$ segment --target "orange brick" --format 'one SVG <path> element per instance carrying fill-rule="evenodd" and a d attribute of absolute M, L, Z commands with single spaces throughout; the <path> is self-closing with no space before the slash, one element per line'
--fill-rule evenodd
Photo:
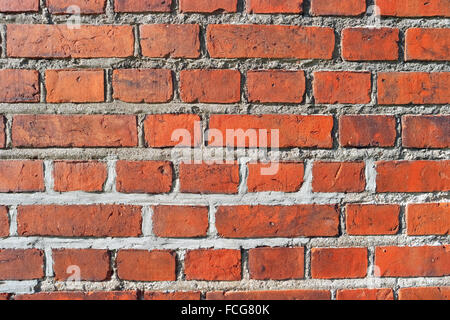
<path fill-rule="evenodd" d="M 99 192 L 103 190 L 103 187 L 107 177 L 107 168 L 105 163 L 93 161 L 55 161 L 53 174 L 54 180 L 54 190 L 60 192 L 78 191 L 95 192 Z"/>
<path fill-rule="evenodd" d="M 347 204 L 346 209 L 346 228 L 349 235 L 389 235 L 397 234 L 399 227 L 399 222 L 400 206 L 396 205 L 371 205 Z"/>
<path fill-rule="evenodd" d="M 187 280 L 227 281 L 236 281 L 241 279 L 241 252 L 237 250 L 219 249 L 221 250 L 203 249 L 198 250 L 191 250 L 186 253 L 185 262 L 185 272 Z"/>
<path fill-rule="evenodd" d="M 151 251 L 139 250 L 120 250 L 117 255 L 117 261 L 118 277 L 123 280 L 136 281 L 172 281 L 176 280 L 176 275 L 175 271 L 176 267 L 176 260 L 174 252 L 166 250 L 155 250 Z"/>
<path fill-rule="evenodd" d="M 321 279 L 334 279 L 357 278 L 364 278 L 367 274 L 368 261 L 366 248 L 313 248 L 311 254 L 311 272 L 312 278 Z"/>

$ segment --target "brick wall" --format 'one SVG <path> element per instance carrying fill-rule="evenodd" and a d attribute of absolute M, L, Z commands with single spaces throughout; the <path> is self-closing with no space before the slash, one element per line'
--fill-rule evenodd
<path fill-rule="evenodd" d="M 449 203 L 450 179 L 450 57 L 449 0 L 342 0 L 0 0 L 1 44 L 0 87 L 0 299 L 450 299 L 450 208 Z M 81 16 L 64 14 L 76 7 Z"/>

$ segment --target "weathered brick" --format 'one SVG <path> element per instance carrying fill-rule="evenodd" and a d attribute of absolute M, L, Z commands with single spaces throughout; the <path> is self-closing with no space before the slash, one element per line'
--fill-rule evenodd
<path fill-rule="evenodd" d="M 0 280 L 25 280 L 40 279 L 44 277 L 44 271 L 43 267 L 44 261 L 44 255 L 42 251 L 35 249 L 0 249 Z"/>
<path fill-rule="evenodd" d="M 8 208 L 4 206 L 0 206 L 0 238 L 3 237 L 7 237 L 9 234 L 10 225 L 9 223 Z"/>
<path fill-rule="evenodd" d="M 43 161 L 22 160 L 2 160 L 0 163 L 0 192 L 9 192 L 7 193 L 16 192 L 37 192 L 45 190 L 44 182 Z"/>
<path fill-rule="evenodd" d="M 179 172 L 180 188 L 180 192 L 208 194 L 212 193 L 235 194 L 239 191 L 238 190 L 240 180 L 239 173 L 239 166 L 236 164 L 209 164 L 205 163 L 199 164 L 184 163 L 184 162 L 180 164 Z"/>
<path fill-rule="evenodd" d="M 395 105 L 418 104 L 446 104 L 450 103 L 450 92 L 449 88 L 450 78 L 450 72 L 437 72 L 433 73 L 417 72 L 391 72 L 387 73 L 378 73 L 378 103 L 382 105 L 387 105 L 391 104 Z"/>
<path fill-rule="evenodd" d="M 100 14 L 105 12 L 106 0 L 47 0 L 46 5 L 50 13 L 55 14 L 72 14 L 76 13 L 87 14 Z M 71 6 L 76 6 L 79 11 L 74 11 L 74 8 Z"/>
<path fill-rule="evenodd" d="M 406 46 L 405 59 L 407 60 L 444 61 L 450 61 L 450 28 L 443 28 L 439 29 L 435 28 L 424 29 L 416 28 L 411 28 L 406 31 L 405 48 Z"/>
<path fill-rule="evenodd" d="M 248 99 L 250 102 L 269 103 L 302 103 L 305 92 L 305 76 L 303 71 L 266 70 L 259 71 L 249 71 L 247 74 L 247 81 Z"/>
<path fill-rule="evenodd" d="M 413 148 L 450 148 L 450 115 L 419 115 L 417 116 L 409 115 L 402 117 L 402 143 L 404 147 Z"/>
<path fill-rule="evenodd" d="M 375 251 L 375 264 L 379 269 L 380 277 L 425 277 L 448 276 L 450 273 L 450 249 L 448 245 L 442 246 L 432 246 L 410 247 L 377 247 Z"/>
<path fill-rule="evenodd" d="M 377 0 L 376 4 L 379 8 L 381 16 L 409 17 L 432 17 L 436 16 L 449 17 L 450 15 L 450 7 L 447 0 L 410 0 L 406 1 L 390 0 Z"/>
<path fill-rule="evenodd" d="M 371 72 L 315 72 L 313 86 L 315 102 L 319 104 L 335 104 L 339 103 L 344 104 L 368 104 L 371 100 Z"/>
<path fill-rule="evenodd" d="M 407 231 L 408 235 L 448 235 L 450 231 L 450 203 L 426 203 L 422 204 L 408 204 L 406 211 Z"/>
<path fill-rule="evenodd" d="M 337 300 L 394 300 L 393 289 L 343 289 L 337 291 Z"/>
<path fill-rule="evenodd" d="M 0 102 L 9 103 L 16 103 L 23 102 L 28 103 L 35 102 L 39 102 L 40 100 L 39 73 L 35 70 L 15 69 L 4 69 L 0 71 Z"/>
<path fill-rule="evenodd" d="M 203 141 L 202 135 L 201 120 L 199 116 L 195 114 L 159 114 L 155 115 L 148 115 L 144 122 L 144 126 L 145 140 L 148 146 L 154 148 L 160 148 L 177 146 L 178 147 L 200 147 Z"/>
<path fill-rule="evenodd" d="M 209 137 L 209 145 L 214 146 L 245 147 L 284 148 L 296 147 L 311 148 L 315 147 L 322 148 L 331 148 L 333 143 L 332 130 L 334 121 L 332 116 L 312 115 L 290 115 L 267 114 L 263 115 L 211 115 L 210 119 L 209 128 L 221 133 L 222 141 L 218 140 L 215 136 L 215 132 L 210 132 Z M 232 130 L 230 135 L 226 130 Z"/>
<path fill-rule="evenodd" d="M 226 12 L 228 13 L 237 12 L 237 0 L 180 0 L 180 11 L 188 13 L 219 13 Z"/>
<path fill-rule="evenodd" d="M 157 69 L 119 69 L 113 71 L 113 77 L 112 81 L 113 89 L 113 98 L 121 101 L 133 103 L 162 103 L 171 101 L 173 97 L 173 82 L 171 70 Z"/>
<path fill-rule="evenodd" d="M 183 292 L 185 291 L 171 292 L 156 292 L 146 291 L 143 296 L 144 300 L 200 300 L 201 298 L 201 293 L 199 292 L 189 291 Z"/>
<path fill-rule="evenodd" d="M 172 187 L 173 171 L 171 162 L 163 161 L 126 161 L 122 160 L 117 162 L 116 167 L 117 176 L 116 185 L 117 191 L 127 193 L 151 193 L 155 194 L 160 193 L 169 193 Z"/>
<path fill-rule="evenodd" d="M 357 278 L 364 278 L 367 274 L 368 261 L 366 248 L 313 248 L 311 252 L 311 274 L 312 278 L 321 279 L 334 279 Z"/>
<path fill-rule="evenodd" d="M 92 300 L 96 301 L 105 300 L 137 300 L 137 295 L 136 291 L 97 291 L 93 292 L 65 291 L 59 291 L 55 292 L 42 292 L 31 294 L 24 294 L 18 295 L 13 298 L 16 300 Z"/>
<path fill-rule="evenodd" d="M 216 250 L 208 249 L 202 249 L 198 250 L 191 250 L 186 253 L 185 262 L 185 274 L 187 280 L 227 281 L 237 281 L 241 279 L 241 252 L 237 250 L 220 249 Z"/>
<path fill-rule="evenodd" d="M 305 205 L 283 206 L 244 206 L 220 206 L 216 213 L 216 229 L 221 237 L 230 238 L 251 238 L 286 237 L 297 237 L 338 236 L 339 214 L 336 206 L 330 205 Z"/>
<path fill-rule="evenodd" d="M 273 291 L 240 291 L 218 292 L 208 292 L 206 295 L 207 300 L 331 300 L 331 295 L 330 291 L 326 290 L 275 290 Z"/>
<path fill-rule="evenodd" d="M 200 55 L 200 45 L 199 34 L 200 30 L 199 25 L 193 24 L 154 24 L 152 25 L 144 25 L 140 26 L 141 45 L 142 49 L 142 55 L 147 57 L 176 58 L 198 58 Z"/>
<path fill-rule="evenodd" d="M 155 250 L 151 251 L 139 250 L 120 250 L 117 255 L 117 273 L 119 278 L 123 280 L 136 281 L 172 281 L 176 280 L 176 260 L 174 252 L 166 250 Z"/>
<path fill-rule="evenodd" d="M 296 248 L 274 248 L 262 247 L 260 248 L 250 249 L 248 253 L 249 257 L 249 271 L 251 279 L 262 280 L 276 280 L 299 279 L 304 277 L 304 247 Z"/>
<path fill-rule="evenodd" d="M 6 127 L 5 124 L 5 120 L 6 120 L 4 116 L 0 116 L 0 149 L 5 148 L 6 146 L 6 135 L 5 131 Z"/>
<path fill-rule="evenodd" d="M 171 12 L 172 0 L 115 0 L 114 4 L 114 8 L 115 12 L 138 12 L 136 13 L 143 12 Z"/>
<path fill-rule="evenodd" d="M 56 281 L 65 281 L 70 279 L 92 281 L 103 281 L 109 279 L 111 273 L 110 262 L 110 253 L 106 250 L 82 249 L 58 249 L 52 251 L 53 267 Z"/>
<path fill-rule="evenodd" d="M 313 165 L 313 179 L 312 184 L 313 192 L 361 192 L 365 190 L 366 183 L 365 180 L 365 164 L 362 162 L 315 162 Z"/>
<path fill-rule="evenodd" d="M 18 234 L 21 236 L 43 236 L 66 237 L 136 237 L 141 235 L 141 207 L 137 206 L 115 205 L 31 205 L 29 206 L 19 206 L 17 219 L 18 225 Z"/>
<path fill-rule="evenodd" d="M 399 54 L 398 56 L 399 29 L 393 28 L 347 28 L 342 31 L 342 55 L 345 60 L 352 61 L 394 61 L 398 60 Z"/>
<path fill-rule="evenodd" d="M 350 115 L 348 116 L 341 116 L 339 119 L 339 138 L 341 146 L 348 147 L 394 147 L 397 135 L 396 124 L 396 120 L 394 116 L 380 115 Z"/>
<path fill-rule="evenodd" d="M 417 287 L 415 288 L 400 288 L 398 296 L 399 300 L 450 300 L 450 287 Z"/>
<path fill-rule="evenodd" d="M 304 169 L 303 163 L 287 162 L 280 163 L 248 163 L 248 172 L 247 187 L 249 192 L 279 191 L 284 192 L 298 192 L 303 183 Z"/>
<path fill-rule="evenodd" d="M 239 70 L 214 70 L 183 70 L 180 74 L 180 94 L 182 101 L 190 103 L 235 103 L 240 101 L 240 90 L 241 76 Z"/>
<path fill-rule="evenodd" d="M 186 238 L 203 237 L 207 235 L 209 225 L 208 216 L 208 207 L 180 206 L 157 206 L 153 208 L 153 213 L 152 217 L 153 221 L 153 231 L 155 235 L 159 237 L 182 238 Z"/>
<path fill-rule="evenodd" d="M 60 192 L 78 191 L 93 192 L 101 192 L 106 181 L 107 175 L 107 168 L 106 163 L 94 161 L 55 161 L 53 165 L 54 169 L 53 171 L 54 183 L 54 190 Z"/>
<path fill-rule="evenodd" d="M 39 9 L 39 0 L 0 0 L 0 12 L 12 13 L 21 12 L 37 12 Z"/>
<path fill-rule="evenodd" d="M 349 235 L 392 235 L 397 234 L 399 227 L 400 206 L 396 205 L 380 205 L 346 204 L 346 230 Z"/>
<path fill-rule="evenodd" d="M 249 0 L 247 3 L 247 12 L 252 13 L 259 13 L 263 14 L 276 13 L 303 13 L 303 0 Z"/>
<path fill-rule="evenodd" d="M 283 26 L 279 25 L 209 25 L 207 28 L 207 45 L 210 56 L 214 58 L 271 58 L 322 59 L 331 59 L 335 45 L 334 29 L 322 27 Z"/>
<path fill-rule="evenodd" d="M 57 103 L 70 102 L 75 103 L 98 102 L 103 102 L 105 99 L 105 95 L 104 70 L 47 70 L 45 73 L 45 82 L 47 94 L 46 97 L 46 101 L 50 103 Z"/>
<path fill-rule="evenodd" d="M 377 192 L 438 192 L 440 191 L 445 192 L 450 190 L 450 161 L 424 161 L 381 161 L 376 163 L 377 177 L 376 181 L 377 187 Z"/>
<path fill-rule="evenodd" d="M 132 147 L 138 145 L 136 116 L 132 115 L 17 115 L 13 117 L 12 132 L 12 143 L 13 147 L 28 147 L 37 148 L 60 147 Z"/>
<path fill-rule="evenodd" d="M 131 26 L 83 25 L 78 29 L 71 29 L 65 25 L 55 25 L 9 24 L 7 27 L 7 56 L 12 57 L 41 58 L 90 58 L 113 57 L 129 57 L 133 55 L 134 51 L 134 34 Z"/>
<path fill-rule="evenodd" d="M 348 0 L 344 1 L 336 0 L 312 0 L 311 7 L 311 13 L 316 16 L 324 15 L 329 16 L 356 16 L 364 14 L 366 11 L 366 0 Z"/>

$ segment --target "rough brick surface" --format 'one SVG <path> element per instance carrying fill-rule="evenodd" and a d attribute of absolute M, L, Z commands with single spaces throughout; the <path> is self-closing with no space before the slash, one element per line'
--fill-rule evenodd
<path fill-rule="evenodd" d="M 170 12 L 171 10 L 172 0 L 114 0 L 114 7 L 116 12 L 134 12 L 138 13 L 143 12 Z"/>
<path fill-rule="evenodd" d="M 450 300 L 450 287 L 419 287 L 415 288 L 401 288 L 399 291 L 399 300 Z"/>
<path fill-rule="evenodd" d="M 408 235 L 448 235 L 450 231 L 450 203 L 429 203 L 425 204 L 408 204 L 406 211 L 407 231 Z"/>
<path fill-rule="evenodd" d="M 90 292 L 68 291 L 59 291 L 57 292 L 41 292 L 33 294 L 26 294 L 18 295 L 13 298 L 16 300 L 81 300 L 92 300 L 96 301 L 103 300 L 137 300 L 137 293 L 134 291 L 102 291 Z"/>
<path fill-rule="evenodd" d="M 273 291 L 252 291 L 208 292 L 206 298 L 209 300 L 330 300 L 331 296 L 330 292 L 326 290 L 275 290 Z"/>
<path fill-rule="evenodd" d="M 89 1 L 83 0 L 48 0 L 46 4 L 49 10 L 53 14 L 73 14 L 78 12 L 71 6 L 75 6 L 79 8 L 81 14 L 99 14 L 105 12 L 106 0 L 87 0 Z"/>
<path fill-rule="evenodd" d="M 176 279 L 175 268 L 175 252 L 164 250 L 155 250 L 151 251 L 139 250 L 122 250 L 118 252 L 116 260 L 117 260 L 118 277 L 123 280 L 138 281 L 172 281 Z"/>
<path fill-rule="evenodd" d="M 185 274 L 187 280 L 198 280 L 221 281 L 236 281 L 241 279 L 241 252 L 238 250 L 229 250 L 225 249 L 217 250 L 203 249 L 201 250 L 194 250 L 186 252 L 185 263 Z"/>
<path fill-rule="evenodd" d="M 107 178 L 107 167 L 105 163 L 93 161 L 58 161 L 54 163 L 53 177 L 54 175 L 54 190 L 61 192 L 79 191 L 94 192 L 98 192 L 102 191 Z"/>
<path fill-rule="evenodd" d="M 0 280 L 24 280 L 39 279 L 44 276 L 44 271 L 43 266 L 44 260 L 44 256 L 42 251 L 35 249 L 0 249 Z"/>
<path fill-rule="evenodd" d="M 141 207 L 136 206 L 114 205 L 88 205 L 84 206 L 44 205 L 38 206 L 21 206 L 17 208 L 18 214 L 17 218 L 18 228 L 18 234 L 22 236 L 46 236 L 69 237 L 128 237 L 139 236 L 141 233 Z"/>
<path fill-rule="evenodd" d="M 19 0 L 21 1 L 13 0 L 0 0 L 0 12 L 10 13 L 23 12 L 37 12 L 39 9 L 39 0 Z"/>
<path fill-rule="evenodd" d="M 410 148 L 450 148 L 450 115 L 426 116 L 412 116 L 410 115 L 402 117 L 402 140 L 403 146 Z"/>
<path fill-rule="evenodd" d="M 299 191 L 303 183 L 304 169 L 303 163 L 296 163 L 293 162 L 289 163 L 250 163 L 248 166 L 248 176 L 247 187 L 249 192 L 279 191 L 286 192 L 295 192 Z"/>
<path fill-rule="evenodd" d="M 301 13 L 303 10 L 303 0 L 249 0 L 247 3 L 247 12 L 252 13 L 270 14 L 271 13 Z"/>
<path fill-rule="evenodd" d="M 249 250 L 249 266 L 250 278 L 260 280 L 267 280 L 300 279 L 304 277 L 304 248 L 258 248 Z"/>
<path fill-rule="evenodd" d="M 7 207 L 1 206 L 0 207 L 0 238 L 8 236 L 10 232 L 10 225 L 9 220 L 8 211 Z"/>
<path fill-rule="evenodd" d="M 346 230 L 349 235 L 392 235 L 397 233 L 400 227 L 399 214 L 400 216 L 400 206 L 396 205 L 366 205 L 350 204 L 346 206 Z"/>
<path fill-rule="evenodd" d="M 44 191 L 44 182 L 43 161 L 34 161 L 2 160 L 0 163 L 0 192 L 21 192 Z"/>
<path fill-rule="evenodd" d="M 341 116 L 339 119 L 339 136 L 340 144 L 345 147 L 394 147 L 397 135 L 396 126 L 396 120 L 394 116 L 376 115 L 353 115 L 351 116 Z"/>
<path fill-rule="evenodd" d="M 337 290 L 337 300 L 394 300 L 393 289 L 355 289 L 353 290 Z"/>
<path fill-rule="evenodd" d="M 14 69 L 4 69 L 0 71 L 0 102 L 10 103 L 25 102 L 39 102 L 40 98 L 40 90 L 38 82 L 39 80 L 39 75 L 36 70 Z"/>
<path fill-rule="evenodd" d="M 312 187 L 315 192 L 362 192 L 365 188 L 365 165 L 361 162 L 347 162 L 343 163 L 335 162 L 315 162 L 313 168 L 313 178 Z"/>
<path fill-rule="evenodd" d="M 361 278 L 365 277 L 367 274 L 367 248 L 313 248 L 311 254 L 311 272 L 312 278 L 323 279 Z"/>
<path fill-rule="evenodd" d="M 228 13 L 237 11 L 238 0 L 180 0 L 180 11 L 188 13 L 219 13 L 226 12 Z"/>
<path fill-rule="evenodd" d="M 206 236 L 209 227 L 208 216 L 208 207 L 177 206 L 158 206 L 153 208 L 153 231 L 155 235 L 159 237 L 176 238 L 189 238 L 202 237 Z"/>
<path fill-rule="evenodd" d="M 416 60 L 439 61 L 446 61 L 450 60 L 450 53 L 449 49 L 450 45 L 450 28 L 434 29 L 426 29 L 412 28 L 407 30 L 406 35 L 406 52 L 405 54 L 406 60 Z"/>
<path fill-rule="evenodd" d="M 312 0 L 311 5 L 311 13 L 318 16 L 322 15 L 331 16 L 357 16 L 365 13 L 366 9 L 366 4 L 365 0 L 349 0 L 345 1 L 333 0 Z"/>
<path fill-rule="evenodd" d="M 201 293 L 199 292 L 145 292 L 144 295 L 144 300 L 200 300 L 201 298 Z"/>
<path fill-rule="evenodd" d="M 376 3 L 380 10 L 380 14 L 383 16 L 406 17 L 450 17 L 450 9 L 448 5 L 448 1 L 444 0 L 428 0 L 430 1 L 416 0 L 401 1 L 393 0 L 377 0 Z"/>

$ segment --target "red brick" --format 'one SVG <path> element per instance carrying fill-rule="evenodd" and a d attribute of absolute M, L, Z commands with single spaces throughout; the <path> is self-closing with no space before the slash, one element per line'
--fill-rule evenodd
<path fill-rule="evenodd" d="M 6 140 L 5 125 L 5 121 L 6 121 L 5 117 L 1 116 L 0 117 L 0 149 L 5 148 L 6 146 Z"/>
<path fill-rule="evenodd" d="M 448 235 L 450 231 L 450 203 L 427 203 L 423 204 L 408 204 L 406 212 L 407 230 L 408 235 Z"/>
<path fill-rule="evenodd" d="M 170 70 L 158 69 L 120 69 L 113 71 L 113 98 L 121 101 L 133 103 L 162 103 L 171 101 L 173 97 L 173 84 L 172 73 Z"/>
<path fill-rule="evenodd" d="M 267 58 L 316 59 L 331 59 L 334 50 L 335 44 L 334 30 L 332 28 L 271 25 L 209 25 L 207 28 L 207 45 L 210 56 L 214 58 Z"/>
<path fill-rule="evenodd" d="M 379 268 L 381 277 L 433 277 L 448 276 L 450 273 L 450 248 L 447 244 L 443 246 L 402 247 L 377 247 L 375 253 L 375 265 Z"/>
<path fill-rule="evenodd" d="M 16 103 L 23 102 L 28 103 L 35 102 L 39 102 L 40 100 L 39 73 L 35 70 L 15 69 L 4 69 L 0 71 L 0 102 L 11 103 Z"/>
<path fill-rule="evenodd" d="M 377 192 L 438 192 L 440 191 L 445 192 L 450 190 L 450 161 L 381 161 L 376 163 L 377 169 Z"/>
<path fill-rule="evenodd" d="M 172 0 L 115 0 L 114 5 L 115 12 L 171 12 Z"/>
<path fill-rule="evenodd" d="M 105 12 L 106 0 L 47 0 L 46 5 L 50 13 L 55 14 L 63 14 L 67 13 L 71 14 L 78 13 L 73 10 L 70 6 L 75 6 L 79 8 L 81 14 L 100 14 Z"/>
<path fill-rule="evenodd" d="M 365 182 L 365 166 L 364 162 L 315 162 L 313 166 L 313 176 L 312 187 L 314 192 L 361 192 L 365 190 L 366 183 Z"/>
<path fill-rule="evenodd" d="M 208 292 L 206 295 L 207 300 L 330 300 L 331 296 L 330 291 L 324 290 L 281 290 L 279 291 L 275 290 L 273 291 L 252 291 Z"/>
<path fill-rule="evenodd" d="M 144 295 L 144 300 L 200 300 L 201 298 L 201 293 L 199 292 L 183 292 L 179 291 L 181 292 L 145 292 Z"/>
<path fill-rule="evenodd" d="M 348 0 L 344 1 L 338 0 L 312 0 L 311 7 L 311 13 L 316 16 L 324 15 L 329 16 L 356 16 L 364 14 L 366 11 L 366 0 Z"/>
<path fill-rule="evenodd" d="M 212 193 L 237 194 L 240 180 L 239 173 L 239 166 L 236 164 L 206 164 L 208 163 L 197 164 L 183 163 L 180 164 L 179 174 L 180 186 L 180 192 L 189 193 L 193 193 L 210 194 Z"/>
<path fill-rule="evenodd" d="M 216 227 L 218 232 L 221 237 L 232 238 L 253 238 L 276 237 L 297 237 L 338 236 L 339 214 L 336 206 L 330 205 L 304 205 L 282 206 L 261 206 L 220 206 L 216 213 Z"/>
<path fill-rule="evenodd" d="M 10 300 L 11 296 L 11 294 L 7 293 L 0 293 L 0 301 L 3 301 Z"/>
<path fill-rule="evenodd" d="M 438 72 L 434 73 L 416 72 L 392 72 L 388 73 L 378 73 L 378 104 L 385 105 L 393 104 L 395 105 L 418 104 L 446 104 L 450 103 L 450 90 L 447 89 L 450 82 L 450 72 Z"/>
<path fill-rule="evenodd" d="M 12 13 L 21 12 L 35 12 L 39 11 L 39 0 L 0 0 L 0 12 Z"/>
<path fill-rule="evenodd" d="M 248 99 L 250 102 L 269 103 L 302 103 L 305 92 L 305 78 L 304 71 L 265 70 L 259 71 L 249 71 L 247 74 L 247 81 Z"/>
<path fill-rule="evenodd" d="M 44 236 L 67 237 L 136 237 L 141 235 L 141 207 L 137 206 L 113 205 L 31 205 L 31 206 L 18 206 L 18 234 L 21 236 Z"/>
<path fill-rule="evenodd" d="M 55 279 L 58 281 L 65 281 L 70 279 L 92 281 L 103 281 L 109 279 L 111 273 L 110 262 L 110 253 L 106 250 L 80 249 L 59 249 L 52 251 L 53 267 L 55 275 Z M 79 269 L 72 268 L 74 267 Z"/>
<path fill-rule="evenodd" d="M 93 192 L 101 192 L 106 181 L 107 175 L 107 168 L 105 163 L 94 161 L 55 161 L 53 174 L 54 180 L 54 190 L 60 192 L 78 191 Z"/>
<path fill-rule="evenodd" d="M 346 147 L 394 147 L 397 135 L 396 126 L 396 120 L 394 116 L 380 115 L 350 115 L 348 116 L 341 116 L 339 119 L 339 137 L 341 146 Z"/>
<path fill-rule="evenodd" d="M 71 29 L 64 25 L 36 25 L 28 24 L 24 25 L 16 24 L 7 25 L 7 56 L 12 57 L 43 58 L 84 58 L 129 57 L 134 55 L 134 36 L 132 27 L 126 25 L 118 26 L 100 25 L 83 25 L 78 29 Z M 26 46 L 22 45 L 27 42 Z"/>
<path fill-rule="evenodd" d="M 450 28 L 434 29 L 429 29 L 411 28 L 406 31 L 405 47 L 406 47 L 405 59 L 410 61 L 413 60 L 438 61 L 450 61 L 450 53 L 449 49 L 450 45 Z"/>
<path fill-rule="evenodd" d="M 315 147 L 322 148 L 332 148 L 333 142 L 332 134 L 333 122 L 333 116 L 311 115 L 290 115 L 267 114 L 263 115 L 211 115 L 210 119 L 209 128 L 220 131 L 224 141 L 218 141 L 212 137 L 215 135 L 210 131 L 209 144 L 213 146 L 246 147 L 285 148 L 296 147 L 311 148 Z M 227 134 L 227 130 L 234 130 L 231 135 Z"/>
<path fill-rule="evenodd" d="M 404 147 L 413 148 L 450 148 L 450 115 L 425 115 L 415 116 L 411 115 L 402 117 L 402 143 Z"/>
<path fill-rule="evenodd" d="M 249 192 L 279 191 L 286 192 L 298 192 L 303 183 L 304 169 L 303 163 L 287 162 L 283 163 L 248 163 L 248 171 L 249 169 L 247 187 Z"/>
<path fill-rule="evenodd" d="M 252 13 L 260 13 L 264 14 L 271 13 L 302 13 L 303 9 L 303 0 L 249 0 L 247 3 L 247 12 Z"/>
<path fill-rule="evenodd" d="M 276 280 L 299 279 L 304 277 L 304 247 L 296 248 L 274 248 L 262 247 L 262 248 L 249 249 L 249 270 L 251 279 L 262 280 Z"/>
<path fill-rule="evenodd" d="M 44 182 L 43 161 L 31 161 L 26 160 L 22 161 L 18 160 L 2 160 L 0 163 L 0 192 L 37 192 L 45 190 Z"/>
<path fill-rule="evenodd" d="M 44 256 L 42 251 L 35 249 L 0 249 L 0 280 L 25 280 L 40 279 L 44 277 L 44 271 L 43 267 L 44 261 Z"/>
<path fill-rule="evenodd" d="M 313 86 L 315 102 L 319 104 L 335 104 L 339 103 L 344 104 L 368 104 L 371 100 L 371 72 L 315 72 Z"/>
<path fill-rule="evenodd" d="M 50 103 L 56 103 L 71 102 L 75 103 L 96 102 L 103 102 L 105 98 L 104 70 L 47 70 L 45 74 L 46 80 L 45 79 L 47 93 L 46 100 Z"/>
<path fill-rule="evenodd" d="M 399 291 L 399 297 L 398 295 L 399 300 L 450 300 L 450 287 L 418 287 L 414 288 L 401 288 Z"/>
<path fill-rule="evenodd" d="M 3 237 L 7 237 L 9 234 L 9 230 L 10 226 L 9 223 L 8 208 L 4 206 L 0 206 L 0 238 Z"/>
<path fill-rule="evenodd" d="M 229 12 L 227 13 L 237 12 L 237 0 L 180 0 L 180 11 L 188 13 L 216 13 Z"/>
<path fill-rule="evenodd" d="M 108 291 L 102 292 L 100 291 L 92 292 L 64 291 L 59 291 L 55 292 L 42 292 L 31 294 L 27 294 L 19 295 L 15 296 L 14 300 L 99 300 L 137 300 L 137 293 L 134 291 Z"/>
<path fill-rule="evenodd" d="M 311 252 L 311 272 L 312 278 L 321 279 L 334 279 L 357 278 L 364 278 L 367 274 L 368 261 L 366 248 L 313 248 Z"/>
<path fill-rule="evenodd" d="M 346 209 L 346 230 L 349 235 L 393 235 L 398 233 L 399 227 L 399 222 L 400 206 L 396 205 L 371 205 L 351 204 L 347 204 Z"/>
<path fill-rule="evenodd" d="M 180 74 L 180 94 L 181 98 L 184 102 L 193 103 L 235 103 L 240 101 L 240 90 L 241 76 L 238 70 L 218 70 L 183 70 Z"/>
<path fill-rule="evenodd" d="M 178 206 L 157 206 L 153 208 L 153 231 L 156 236 L 161 237 L 184 238 L 204 237 L 207 233 L 209 225 L 208 218 L 208 207 Z"/>
<path fill-rule="evenodd" d="M 241 280 L 241 252 L 237 250 L 219 249 L 221 250 L 205 249 L 198 250 L 191 250 L 186 253 L 185 262 L 185 274 L 187 280 L 227 281 L 236 281 Z"/>
<path fill-rule="evenodd" d="M 38 148 L 61 147 L 133 147 L 138 145 L 136 116 L 132 115 L 17 115 L 13 117 L 12 132 L 12 141 L 13 147 L 29 147 Z"/>
<path fill-rule="evenodd" d="M 394 300 L 393 291 L 392 289 L 355 289 L 351 290 L 337 290 L 337 300 Z"/>
<path fill-rule="evenodd" d="M 201 120 L 199 116 L 195 114 L 157 114 L 155 115 L 148 115 L 144 122 L 144 126 L 145 140 L 148 147 L 156 148 L 173 147 L 197 147 L 201 146 L 203 142 L 202 133 Z"/>
<path fill-rule="evenodd" d="M 142 55 L 147 57 L 176 58 L 198 58 L 200 55 L 200 42 L 199 37 L 200 29 L 199 25 L 193 24 L 182 24 L 178 25 L 172 24 L 155 24 L 151 25 L 142 25 L 140 28 Z"/>
<path fill-rule="evenodd" d="M 123 280 L 136 281 L 172 281 L 176 280 L 176 258 L 174 252 L 166 250 L 155 250 L 151 251 L 137 250 L 120 250 L 117 255 L 117 273 L 119 278 Z"/>
<path fill-rule="evenodd" d="M 352 61 L 394 61 L 398 60 L 399 29 L 391 28 L 347 28 L 342 31 L 342 55 L 345 60 Z"/>
<path fill-rule="evenodd" d="M 447 0 L 410 0 L 406 1 L 390 0 L 377 0 L 376 3 L 380 10 L 380 14 L 383 16 L 408 17 L 428 17 L 437 16 L 450 17 L 450 7 Z"/>
<path fill-rule="evenodd" d="M 151 193 L 155 194 L 160 193 L 167 193 L 171 191 L 172 187 L 173 171 L 171 162 L 163 161 L 118 161 L 116 165 L 117 176 L 116 183 L 117 191 L 125 193 Z"/>

